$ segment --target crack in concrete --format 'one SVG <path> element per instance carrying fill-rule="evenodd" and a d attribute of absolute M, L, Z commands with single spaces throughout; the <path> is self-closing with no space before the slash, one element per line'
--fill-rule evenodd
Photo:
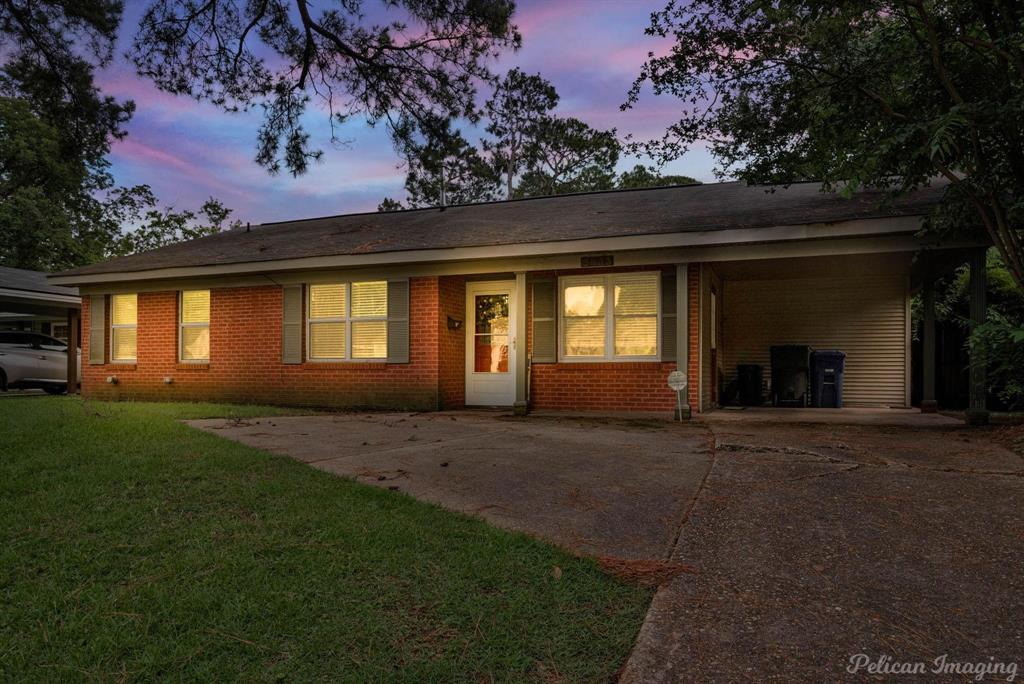
<path fill-rule="evenodd" d="M 812 456 L 827 464 L 850 466 L 836 471 L 775 480 L 750 480 L 737 482 L 743 484 L 767 482 L 778 482 L 793 481 L 849 472 L 863 468 L 888 468 L 937 472 L 1013 477 L 1024 477 L 1024 470 L 1010 471 L 948 467 L 938 467 L 890 460 L 874 461 L 861 461 L 841 459 L 817 452 L 792 447 L 768 445 L 757 445 L 721 442 L 716 442 L 716 450 L 734 453 L 779 454 L 798 456 Z M 815 461 L 795 461 L 799 463 L 812 463 Z M 794 463 L 791 459 L 786 463 Z"/>
<path fill-rule="evenodd" d="M 709 477 L 715 465 L 717 458 L 717 444 L 715 436 L 713 432 L 710 428 L 706 428 L 709 439 L 709 447 L 707 452 L 710 456 L 708 467 L 698 487 L 690 501 L 683 512 L 676 534 L 669 547 L 665 560 L 671 560 L 678 546 L 684 528 L 688 522 L 692 512 L 705 488 Z"/>
<path fill-rule="evenodd" d="M 413 444 L 404 443 L 379 449 L 372 449 L 352 454 L 342 454 L 303 462 L 309 465 L 316 465 L 344 459 L 356 458 L 360 456 L 381 454 L 413 449 L 422 449 L 423 442 L 417 440 Z M 446 445 L 501 433 L 507 433 L 508 429 L 496 429 L 447 439 L 436 442 L 429 442 L 427 444 Z"/>

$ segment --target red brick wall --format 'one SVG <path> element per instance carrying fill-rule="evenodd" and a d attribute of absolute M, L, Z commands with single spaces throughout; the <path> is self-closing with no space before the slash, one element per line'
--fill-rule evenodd
<path fill-rule="evenodd" d="M 533 364 L 531 371 L 531 403 L 533 408 L 559 410 L 671 411 L 675 408 L 676 401 L 675 395 L 666 385 L 667 374 L 676 369 L 676 363 L 644 362 L 611 363 L 575 363 Z"/>
<path fill-rule="evenodd" d="M 276 286 L 212 289 L 211 294 L 211 347 L 209 364 L 199 366 L 177 363 L 177 293 L 173 291 L 140 293 L 138 303 L 138 358 L 136 364 L 83 365 L 82 394 L 89 398 L 157 400 L 199 400 L 330 406 L 368 406 L 430 410 L 438 406 L 438 359 L 439 315 L 437 278 L 415 278 L 410 280 L 410 364 L 362 363 L 364 362 L 283 364 L 281 358 L 282 289 Z M 89 297 L 83 298 L 83 330 L 89 330 Z M 83 361 L 88 359 L 88 335 L 83 335 Z M 113 374 L 118 380 L 116 385 L 107 384 L 105 379 Z M 170 385 L 164 383 L 165 376 L 173 379 Z"/>
<path fill-rule="evenodd" d="M 667 375 L 678 367 L 676 362 L 603 362 L 599 363 L 540 363 L 531 365 L 530 386 L 531 407 L 544 410 L 647 411 L 675 411 L 676 395 L 667 386 Z M 694 311 L 695 293 L 694 265 L 690 267 L 689 291 L 691 299 L 689 333 L 691 339 L 690 352 L 690 364 L 696 369 L 697 350 L 695 344 L 698 320 Z M 653 266 L 645 268 L 631 267 L 537 274 L 539 276 L 553 276 L 584 273 L 630 272 L 640 270 L 661 270 L 672 267 Z M 696 394 L 695 382 L 691 382 L 688 392 L 693 407 Z M 528 327 L 528 349 L 532 351 L 532 326 Z M 528 302 L 528 315 L 532 318 L 532 302 Z M 694 369 L 687 374 L 695 379 Z"/>
<path fill-rule="evenodd" d="M 82 335 L 82 394 L 88 398 L 158 400 L 198 400 L 350 407 L 378 407 L 426 410 L 465 406 L 465 329 L 447 330 L 448 316 L 465 322 L 465 277 L 419 277 L 410 280 L 410 363 L 281 363 L 282 290 L 276 286 L 212 289 L 211 294 L 211 361 L 204 365 L 180 364 L 177 359 L 177 291 L 139 293 L 138 363 L 89 365 L 88 333 Z M 675 362 L 532 364 L 530 378 L 531 406 L 540 409 L 629 411 L 672 411 L 676 396 L 666 387 L 666 375 L 677 367 Z M 699 331 L 698 293 L 699 265 L 693 264 L 689 271 L 689 395 L 691 406 L 697 407 Z M 89 331 L 89 297 L 84 297 L 81 329 Z M 528 349 L 532 349 L 532 326 L 528 325 Z M 113 374 L 119 382 L 111 386 L 104 381 Z"/>
<path fill-rule="evenodd" d="M 439 385 L 440 403 L 442 408 L 461 408 L 465 406 L 465 349 L 466 331 L 465 327 L 455 330 L 448 330 L 448 317 L 461 321 L 467 326 L 466 313 L 465 278 L 460 276 L 446 276 L 439 278 L 439 328 L 440 332 L 438 353 L 439 363 Z"/>

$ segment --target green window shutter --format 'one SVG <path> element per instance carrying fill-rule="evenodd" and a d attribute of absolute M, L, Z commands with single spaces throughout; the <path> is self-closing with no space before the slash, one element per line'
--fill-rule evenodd
<path fill-rule="evenodd" d="M 88 363 L 92 365 L 104 364 L 105 358 L 106 304 L 106 295 L 90 295 L 90 303 L 89 356 Z"/>
<path fill-rule="evenodd" d="M 556 281 L 552 280 L 537 280 L 532 283 L 532 363 L 555 363 L 557 359 L 557 340 L 556 331 L 557 307 L 556 296 L 557 292 Z"/>
<path fill-rule="evenodd" d="M 387 363 L 409 363 L 409 319 L 410 315 L 409 294 L 409 279 L 388 281 L 387 294 Z"/>
<path fill-rule="evenodd" d="M 302 284 L 283 286 L 282 350 L 282 362 L 286 364 L 300 364 L 302 359 L 303 294 L 304 288 Z"/>
<path fill-rule="evenodd" d="M 661 283 L 661 361 L 675 361 L 677 357 L 677 332 L 676 279 L 674 273 L 662 273 Z"/>

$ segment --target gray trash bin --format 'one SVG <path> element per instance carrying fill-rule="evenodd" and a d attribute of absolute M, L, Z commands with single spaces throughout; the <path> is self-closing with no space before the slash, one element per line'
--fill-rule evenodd
<path fill-rule="evenodd" d="M 843 382 L 845 366 L 845 353 L 837 350 L 819 350 L 811 353 L 811 398 L 813 407 L 826 408 L 842 408 Z"/>
<path fill-rule="evenodd" d="M 776 345 L 770 347 L 771 371 L 771 398 L 773 406 L 799 408 L 806 407 L 809 403 L 809 356 L 812 349 L 806 345 Z"/>

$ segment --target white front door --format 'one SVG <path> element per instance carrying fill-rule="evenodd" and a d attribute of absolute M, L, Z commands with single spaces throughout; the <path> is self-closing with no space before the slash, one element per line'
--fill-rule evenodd
<path fill-rule="evenodd" d="M 467 300 L 466 323 L 466 404 L 478 406 L 513 406 L 515 399 L 515 319 L 515 281 L 494 281 L 490 282 L 470 282 L 466 284 Z"/>

